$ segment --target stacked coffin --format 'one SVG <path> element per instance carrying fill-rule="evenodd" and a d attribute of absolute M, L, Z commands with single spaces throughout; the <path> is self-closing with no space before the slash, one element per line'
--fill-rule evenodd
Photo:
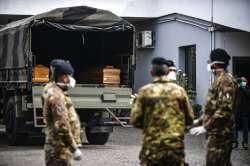
<path fill-rule="evenodd" d="M 103 70 L 103 84 L 108 85 L 120 85 L 120 73 L 121 73 L 120 69 L 117 69 L 112 66 L 106 66 Z"/>
<path fill-rule="evenodd" d="M 40 64 L 38 64 L 35 68 L 34 66 L 33 75 L 33 80 L 31 80 L 35 83 L 47 83 L 49 80 L 49 68 L 46 67 Z"/>

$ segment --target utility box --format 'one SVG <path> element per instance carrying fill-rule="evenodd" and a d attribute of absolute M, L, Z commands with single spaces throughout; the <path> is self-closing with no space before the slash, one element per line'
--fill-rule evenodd
<path fill-rule="evenodd" d="M 154 43 L 153 38 L 153 32 L 151 31 L 141 31 L 137 33 L 137 48 L 153 48 Z"/>

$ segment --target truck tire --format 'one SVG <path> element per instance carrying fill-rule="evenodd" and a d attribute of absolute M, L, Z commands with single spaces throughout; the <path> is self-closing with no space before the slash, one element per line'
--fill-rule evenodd
<path fill-rule="evenodd" d="M 108 133 L 92 133 L 90 132 L 90 128 L 86 127 L 85 130 L 86 136 L 89 143 L 89 144 L 100 145 L 104 145 L 108 140 L 110 134 Z"/>
<path fill-rule="evenodd" d="M 19 145 L 24 145 L 26 142 L 27 138 L 25 134 L 24 133 L 20 133 L 20 129 L 21 129 L 24 123 L 22 118 L 17 118 L 16 116 L 15 103 L 13 98 L 10 98 L 8 102 L 7 109 L 7 116 L 6 131 L 8 140 L 8 144 L 12 146 Z"/>

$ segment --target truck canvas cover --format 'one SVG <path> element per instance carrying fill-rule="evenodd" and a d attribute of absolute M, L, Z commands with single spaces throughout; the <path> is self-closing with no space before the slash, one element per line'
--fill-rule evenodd
<path fill-rule="evenodd" d="M 134 27 L 129 23 L 125 20 L 119 17 L 108 11 L 89 7 L 85 6 L 79 6 L 75 7 L 60 8 L 44 13 L 33 16 L 14 22 L 8 24 L 0 29 L 0 83 L 9 82 L 28 82 L 28 72 L 29 67 L 32 67 L 31 42 L 31 31 L 32 27 L 36 26 L 45 25 L 51 28 L 66 31 L 98 32 L 101 31 L 105 32 L 126 31 L 134 31 Z"/>

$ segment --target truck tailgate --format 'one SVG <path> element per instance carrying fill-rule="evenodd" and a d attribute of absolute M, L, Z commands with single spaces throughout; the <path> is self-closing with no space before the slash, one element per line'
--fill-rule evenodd
<path fill-rule="evenodd" d="M 76 109 L 101 109 L 106 108 L 129 109 L 131 108 L 130 101 L 130 96 L 132 92 L 131 88 L 109 87 L 76 87 L 74 88 L 69 90 L 69 94 L 74 105 Z M 42 107 L 41 96 L 43 88 L 43 86 L 33 86 L 33 106 L 36 108 L 40 108 Z"/>

